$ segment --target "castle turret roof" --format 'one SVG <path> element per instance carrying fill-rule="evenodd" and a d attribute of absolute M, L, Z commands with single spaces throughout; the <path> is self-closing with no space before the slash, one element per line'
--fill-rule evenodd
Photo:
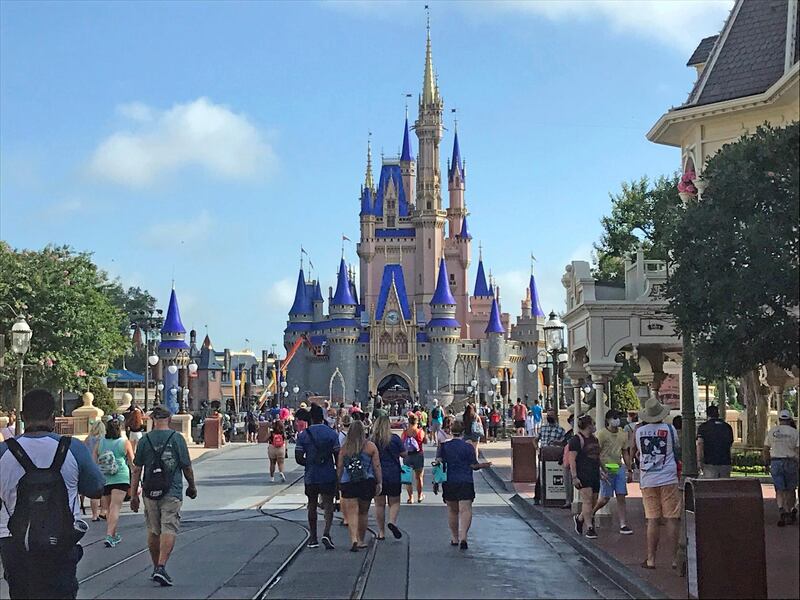
<path fill-rule="evenodd" d="M 325 302 L 322 294 L 320 285 L 318 279 L 314 285 L 314 289 L 312 298 L 312 302 Z"/>
<path fill-rule="evenodd" d="M 532 315 L 537 317 L 544 318 L 545 314 L 542 309 L 540 303 L 539 296 L 535 281 L 534 275 L 531 275 L 529 287 L 531 296 L 531 309 Z"/>
<path fill-rule="evenodd" d="M 486 277 L 483 264 L 482 259 L 479 259 L 478 267 L 473 296 L 478 297 L 490 297 L 493 295 L 487 283 Z"/>
<path fill-rule="evenodd" d="M 383 318 L 392 285 L 394 284 L 397 294 L 404 320 L 408 320 L 412 318 L 412 314 L 407 295 L 402 266 L 398 264 L 390 264 L 384 266 L 380 290 L 377 303 L 375 317 L 377 321 Z"/>
<path fill-rule="evenodd" d="M 454 140 L 452 156 L 450 167 L 449 178 L 451 181 L 457 172 L 459 175 L 460 179 L 464 180 L 463 164 L 461 158 L 457 131 L 454 136 Z"/>
<path fill-rule="evenodd" d="M 185 334 L 186 332 L 185 328 L 182 323 L 179 310 L 175 289 L 173 288 L 171 292 L 167 313 L 160 333 L 180 333 Z"/>
<path fill-rule="evenodd" d="M 497 334 L 501 334 L 505 333 L 505 330 L 500 319 L 500 313 L 496 297 L 494 298 L 492 304 L 490 316 L 485 332 L 487 334 L 493 333 Z"/>
<path fill-rule="evenodd" d="M 349 279 L 347 273 L 347 268 L 343 257 L 340 264 L 337 280 L 337 285 L 335 293 L 331 302 L 332 305 L 350 305 L 354 306 L 357 304 L 352 294 Z"/>
<path fill-rule="evenodd" d="M 436 289 L 430 302 L 431 305 L 457 305 L 449 286 L 448 277 L 445 260 L 442 258 L 440 261 L 438 277 Z"/>
<path fill-rule="evenodd" d="M 304 272 L 302 267 L 299 272 L 295 295 L 293 304 L 289 312 L 290 315 L 297 314 L 308 314 L 313 312 L 311 304 L 311 300 L 308 294 L 307 285 L 305 281 Z"/>
<path fill-rule="evenodd" d="M 405 120 L 403 141 L 401 154 L 400 161 L 412 161 L 410 146 L 408 120 L 407 116 Z"/>
<path fill-rule="evenodd" d="M 361 205 L 360 216 L 371 215 L 373 212 L 373 200 L 372 189 L 369 187 L 362 187 L 361 196 Z"/>
<path fill-rule="evenodd" d="M 461 228 L 460 232 L 458 236 L 463 239 L 471 239 L 472 237 L 468 230 L 467 217 L 465 214 L 462 220 Z"/>

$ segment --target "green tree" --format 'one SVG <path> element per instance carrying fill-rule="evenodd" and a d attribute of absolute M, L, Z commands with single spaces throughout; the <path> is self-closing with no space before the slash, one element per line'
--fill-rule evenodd
<path fill-rule="evenodd" d="M 147 352 L 144 343 L 139 347 L 133 345 L 130 315 L 137 311 L 152 313 L 156 305 L 156 298 L 146 290 L 139 287 L 129 287 L 125 289 L 117 279 L 109 288 L 109 293 L 113 303 L 122 312 L 122 318 L 120 322 L 120 332 L 128 341 L 128 346 L 125 353 L 113 363 L 115 368 L 125 368 L 138 373 L 143 373 L 147 357 Z"/>
<path fill-rule="evenodd" d="M 77 252 L 68 247 L 48 246 L 40 251 L 14 250 L 5 242 L 0 243 L 0 331 L 9 331 L 15 319 L 14 312 L 24 313 L 33 332 L 30 351 L 26 356 L 25 382 L 26 388 L 43 387 L 53 390 L 80 390 L 86 388 L 77 372 L 83 369 L 89 376 L 103 377 L 115 359 L 125 351 L 126 341 L 120 330 L 122 313 L 111 301 L 109 289 L 112 285 L 106 274 L 93 263 L 88 253 Z M 0 370 L 0 381 L 14 378 L 14 361 L 9 352 L 6 356 L 6 366 Z"/>
<path fill-rule="evenodd" d="M 614 408 L 622 412 L 637 410 L 641 408 L 639 397 L 637 395 L 636 390 L 632 381 L 628 380 L 619 381 L 612 384 L 612 397 Z"/>
<path fill-rule="evenodd" d="M 638 180 L 622 184 L 621 192 L 609 195 L 612 205 L 611 214 L 601 219 L 603 233 L 599 242 L 594 245 L 595 253 L 594 276 L 601 281 L 614 282 L 624 282 L 624 258 L 635 250 L 641 242 L 649 259 L 667 259 L 669 236 L 676 215 L 679 202 L 677 191 L 678 175 L 667 177 L 662 176 L 652 182 L 645 176 Z"/>

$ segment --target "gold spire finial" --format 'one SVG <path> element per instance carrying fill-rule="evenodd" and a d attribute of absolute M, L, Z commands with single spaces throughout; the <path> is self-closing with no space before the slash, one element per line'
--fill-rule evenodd
<path fill-rule="evenodd" d="M 370 190 L 374 190 L 374 185 L 373 180 L 371 158 L 371 130 L 368 134 L 367 164 L 366 166 L 365 181 L 365 187 L 369 188 Z"/>
<path fill-rule="evenodd" d="M 430 32 L 430 12 L 427 4 L 425 5 L 427 16 L 427 30 L 426 49 L 425 66 L 422 98 L 423 104 L 427 104 L 433 102 L 436 96 L 436 85 L 432 61 L 431 39 Z"/>

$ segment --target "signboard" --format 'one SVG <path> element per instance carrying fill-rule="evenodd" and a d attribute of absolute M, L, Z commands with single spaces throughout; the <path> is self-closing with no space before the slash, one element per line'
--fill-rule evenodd
<path fill-rule="evenodd" d="M 671 374 L 666 376 L 661 385 L 658 392 L 659 399 L 663 404 L 671 409 L 680 409 L 680 396 L 681 394 L 679 376 Z"/>
<path fill-rule="evenodd" d="M 563 468 L 557 462 L 551 461 L 544 462 L 545 484 L 545 497 L 548 501 L 555 500 L 566 501 L 566 491 L 564 483 Z"/>

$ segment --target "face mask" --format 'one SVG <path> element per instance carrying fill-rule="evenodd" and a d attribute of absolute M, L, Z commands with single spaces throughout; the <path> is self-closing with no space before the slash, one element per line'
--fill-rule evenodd
<path fill-rule="evenodd" d="M 609 425 L 612 427 L 619 427 L 620 423 L 620 419 L 610 419 L 609 421 Z"/>
<path fill-rule="evenodd" d="M 596 427 L 595 425 L 591 425 L 590 428 L 590 433 L 592 434 L 596 433 Z"/>
<path fill-rule="evenodd" d="M 556 420 L 554 417 L 547 417 L 547 420 L 549 424 L 555 424 Z"/>

